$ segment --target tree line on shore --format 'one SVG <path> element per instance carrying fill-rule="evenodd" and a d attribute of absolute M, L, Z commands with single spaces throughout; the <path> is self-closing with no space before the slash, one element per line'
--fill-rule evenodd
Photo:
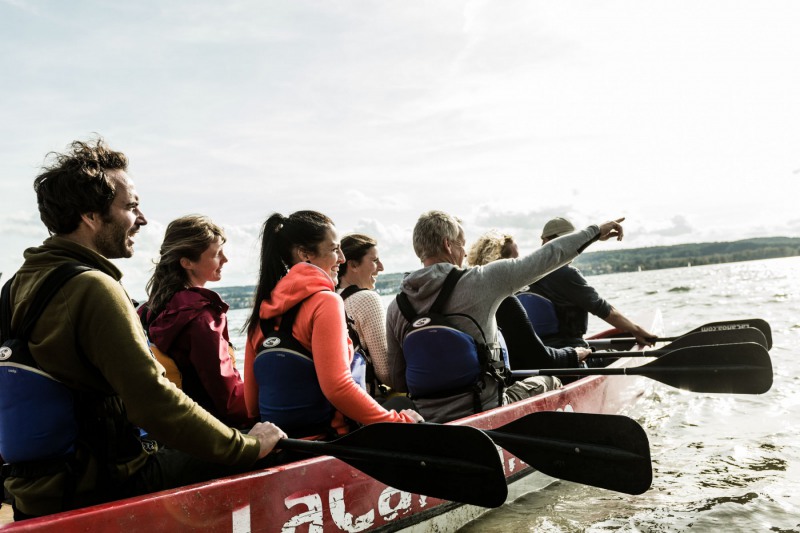
<path fill-rule="evenodd" d="M 594 275 L 715 264 L 796 256 L 800 256 L 800 238 L 776 237 L 748 239 L 730 242 L 697 243 L 666 246 L 662 246 L 584 253 L 572 263 L 585 275 Z M 219 287 L 214 289 L 229 304 L 231 309 L 251 307 L 254 286 Z M 382 294 L 395 294 L 399 289 L 400 283 L 405 273 L 383 273 L 377 279 L 376 290 Z"/>
<path fill-rule="evenodd" d="M 573 264 L 586 275 L 591 275 L 693 266 L 767 259 L 800 255 L 800 238 L 776 237 L 768 237 L 726 242 L 698 243 L 584 253 Z"/>

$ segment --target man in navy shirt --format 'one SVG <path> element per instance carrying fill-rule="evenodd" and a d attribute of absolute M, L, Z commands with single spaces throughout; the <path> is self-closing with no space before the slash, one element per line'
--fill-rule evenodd
<path fill-rule="evenodd" d="M 559 268 L 532 284 L 529 290 L 550 300 L 554 305 L 559 324 L 558 333 L 542 338 L 546 345 L 556 347 L 576 347 L 588 345 L 583 339 L 588 327 L 588 313 L 593 314 L 615 327 L 632 335 L 640 344 L 651 345 L 654 335 L 626 317 L 598 294 L 577 269 L 570 263 Z M 543 245 L 552 240 L 575 231 L 574 227 L 570 221 L 560 216 L 546 222 L 541 235 Z"/>

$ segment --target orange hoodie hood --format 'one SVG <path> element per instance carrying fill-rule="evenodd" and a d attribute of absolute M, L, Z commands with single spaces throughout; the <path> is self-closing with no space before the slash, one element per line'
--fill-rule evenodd
<path fill-rule="evenodd" d="M 349 427 L 345 417 L 363 424 L 378 422 L 415 422 L 409 414 L 386 410 L 356 384 L 351 373 L 350 366 L 353 356 L 353 347 L 347 331 L 344 305 L 340 297 L 334 290 L 334 283 L 324 271 L 308 263 L 299 263 L 291 268 L 285 277 L 280 280 L 273 291 L 269 302 L 263 301 L 260 306 L 260 318 L 268 319 L 280 316 L 297 304 L 308 299 L 300 308 L 292 330 L 293 337 L 312 353 L 316 372 L 322 392 L 337 411 L 331 423 L 332 428 L 339 434 L 347 433 Z M 259 387 L 253 371 L 254 362 L 263 339 L 260 329 L 248 336 L 245 358 L 245 398 L 249 413 L 253 416 L 259 416 Z"/>
<path fill-rule="evenodd" d="M 286 276 L 281 279 L 273 290 L 270 300 L 262 300 L 260 308 L 260 318 L 268 319 L 285 314 L 290 309 L 310 296 L 321 291 L 335 291 L 335 285 L 329 276 L 321 269 L 309 263 L 302 262 L 292 266 Z"/>

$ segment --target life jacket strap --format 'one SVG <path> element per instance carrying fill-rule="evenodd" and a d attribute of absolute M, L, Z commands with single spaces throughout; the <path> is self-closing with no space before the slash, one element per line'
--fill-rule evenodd
<path fill-rule="evenodd" d="M 39 477 L 48 476 L 63 472 L 69 472 L 75 469 L 76 464 L 75 453 L 69 455 L 53 458 L 24 462 L 19 462 L 11 464 L 7 463 L 2 465 L 2 477 L 16 477 L 28 479 L 34 479 Z"/>
<path fill-rule="evenodd" d="M 42 283 L 22 320 L 19 331 L 13 331 L 11 327 L 12 312 L 11 307 L 11 286 L 16 276 L 12 276 L 2 288 L 2 304 L 0 308 L 0 331 L 3 341 L 13 338 L 28 340 L 38 319 L 50 301 L 66 282 L 80 273 L 93 269 L 86 265 L 72 262 L 63 264 L 55 268 L 45 279 Z"/>

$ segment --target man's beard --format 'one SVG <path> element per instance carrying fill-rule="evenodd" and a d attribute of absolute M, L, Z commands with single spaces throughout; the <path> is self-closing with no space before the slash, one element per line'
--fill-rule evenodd
<path fill-rule="evenodd" d="M 122 258 L 130 258 L 133 254 L 133 248 L 127 245 L 129 231 L 119 224 L 110 218 L 107 219 L 103 218 L 104 224 L 102 230 L 95 236 L 94 243 L 95 247 L 99 253 L 109 259 Z"/>

